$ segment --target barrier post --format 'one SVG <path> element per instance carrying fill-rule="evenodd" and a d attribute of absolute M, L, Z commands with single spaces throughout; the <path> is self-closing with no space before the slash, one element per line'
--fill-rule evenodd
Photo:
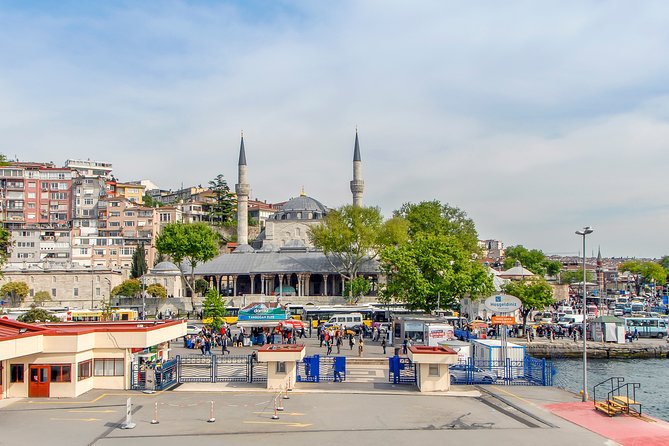
<path fill-rule="evenodd" d="M 214 401 L 211 401 L 210 408 L 210 416 L 208 420 L 207 421 L 208 423 L 212 423 L 216 421 L 215 417 L 214 416 Z"/>
<path fill-rule="evenodd" d="M 274 401 L 274 413 L 271 419 L 276 420 L 280 419 L 277 413 L 277 399 L 275 396 Z"/>
<path fill-rule="evenodd" d="M 154 416 L 152 420 L 151 419 L 151 424 L 159 424 L 158 415 L 158 402 L 155 402 L 154 405 Z"/>
<path fill-rule="evenodd" d="M 284 410 L 282 398 L 280 398 L 281 394 L 282 393 L 279 393 L 276 398 L 278 401 L 278 405 L 277 409 L 278 411 L 282 411 Z"/>
<path fill-rule="evenodd" d="M 121 429 L 132 429 L 136 427 L 136 424 L 132 422 L 132 405 L 131 398 L 127 398 L 126 403 L 126 416 L 125 423 L 121 425 Z"/>
<path fill-rule="evenodd" d="M 286 387 L 284 388 L 283 397 L 281 398 L 285 399 L 289 399 L 288 392 L 288 385 L 286 385 Z"/>

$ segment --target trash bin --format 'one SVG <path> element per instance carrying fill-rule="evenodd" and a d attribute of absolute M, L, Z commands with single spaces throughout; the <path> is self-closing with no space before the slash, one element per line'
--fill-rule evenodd
<path fill-rule="evenodd" d="M 400 354 L 401 347 L 394 347 L 394 356 L 399 356 Z"/>

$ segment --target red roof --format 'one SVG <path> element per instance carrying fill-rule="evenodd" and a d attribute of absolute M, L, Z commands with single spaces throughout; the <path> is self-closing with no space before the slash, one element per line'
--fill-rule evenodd
<path fill-rule="evenodd" d="M 34 325 L 6 319 L 0 319 L 0 341 L 16 339 L 15 338 L 32 336 L 45 333 L 48 329 Z"/>
<path fill-rule="evenodd" d="M 186 322 L 181 320 L 161 321 L 127 321 L 105 322 L 84 322 L 80 323 L 76 322 L 29 324 L 8 320 L 0 320 L 0 341 L 41 334 L 47 336 L 74 335 L 98 332 L 143 332 L 155 330 L 168 326 L 177 325 Z M 18 333 L 23 328 L 27 330 L 23 333 Z"/>

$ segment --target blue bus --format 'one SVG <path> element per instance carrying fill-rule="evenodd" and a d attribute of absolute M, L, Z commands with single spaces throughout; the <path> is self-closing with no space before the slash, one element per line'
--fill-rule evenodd
<path fill-rule="evenodd" d="M 632 317 L 630 318 L 625 318 L 625 327 L 626 331 L 632 334 L 637 333 L 639 337 L 656 337 L 661 339 L 667 335 L 667 323 L 663 319 L 655 317 Z"/>

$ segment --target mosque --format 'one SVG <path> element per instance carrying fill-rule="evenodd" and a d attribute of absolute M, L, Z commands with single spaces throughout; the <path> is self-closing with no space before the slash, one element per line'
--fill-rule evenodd
<path fill-rule="evenodd" d="M 284 303 L 302 303 L 327 304 L 344 303 L 343 292 L 343 278 L 324 253 L 313 246 L 308 237 L 310 227 L 318 225 L 330 210 L 319 201 L 304 194 L 289 200 L 267 221 L 264 229 L 255 240 L 248 241 L 248 201 L 251 187 L 247 179 L 247 163 L 243 135 L 239 152 L 237 193 L 237 229 L 238 247 L 231 253 L 221 255 L 196 267 L 195 275 L 208 281 L 212 287 L 216 287 L 220 290 L 228 290 L 233 297 L 231 304 L 240 305 L 269 296 Z M 353 178 L 350 184 L 354 206 L 362 206 L 364 183 L 362 179 L 362 165 L 358 135 L 356 130 L 353 159 Z M 371 291 L 361 302 L 376 301 L 379 273 L 378 262 L 370 260 L 361 266 L 359 275 L 366 277 L 371 283 Z"/>

